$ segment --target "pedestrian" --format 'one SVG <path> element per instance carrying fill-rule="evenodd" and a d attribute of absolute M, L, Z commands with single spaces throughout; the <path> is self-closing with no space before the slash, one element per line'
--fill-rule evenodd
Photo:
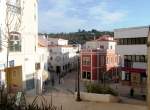
<path fill-rule="evenodd" d="M 61 78 L 61 82 L 63 85 L 64 81 L 63 77 L 61 77 Z"/>
<path fill-rule="evenodd" d="M 52 86 L 54 86 L 55 82 L 53 77 L 52 80 Z"/>
<path fill-rule="evenodd" d="M 134 95 L 134 89 L 135 88 L 131 87 L 130 92 L 130 96 L 133 97 Z"/>

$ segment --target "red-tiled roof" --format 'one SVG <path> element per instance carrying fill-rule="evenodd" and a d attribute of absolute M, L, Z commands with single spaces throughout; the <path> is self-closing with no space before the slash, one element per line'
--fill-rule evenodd
<path fill-rule="evenodd" d="M 39 37 L 38 38 L 38 46 L 43 47 L 47 47 L 48 45 L 48 41 L 46 39 Z"/>
<path fill-rule="evenodd" d="M 116 42 L 112 36 L 108 35 L 102 35 L 104 36 L 100 36 L 98 39 L 89 41 L 86 42 L 97 41 L 107 41 Z"/>

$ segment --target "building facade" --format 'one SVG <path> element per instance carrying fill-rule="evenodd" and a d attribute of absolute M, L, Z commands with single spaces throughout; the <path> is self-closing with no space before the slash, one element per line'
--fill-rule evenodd
<path fill-rule="evenodd" d="M 147 45 L 148 49 L 147 53 L 148 57 L 148 72 L 147 85 L 148 85 L 147 88 L 148 86 L 147 91 L 147 101 L 148 109 L 150 109 L 150 85 L 149 87 L 150 83 L 150 28 L 149 26 L 148 39 Z"/>
<path fill-rule="evenodd" d="M 80 51 L 80 47 L 76 45 L 70 45 L 68 44 L 68 40 L 59 39 L 55 38 L 57 39 L 51 38 L 53 39 L 49 39 L 49 43 L 50 42 L 48 47 L 49 49 L 49 62 L 50 68 L 51 70 L 56 72 L 57 73 L 64 73 L 64 74 L 76 68 L 77 62 L 77 54 L 78 48 Z"/>
<path fill-rule="evenodd" d="M 49 56 L 48 45 L 48 40 L 46 38 L 39 36 L 38 39 L 38 44 L 36 61 L 35 68 L 37 77 L 38 81 L 37 79 L 36 91 L 38 94 L 42 93 L 42 91 L 45 85 L 44 86 L 44 82 L 50 79 L 50 75 L 48 71 L 48 60 Z"/>
<path fill-rule="evenodd" d="M 148 30 L 148 26 L 142 26 L 144 27 L 139 27 L 116 29 L 114 31 L 114 35 L 116 40 L 118 41 L 117 44 L 116 52 L 121 56 L 121 65 L 120 65 L 122 68 L 122 83 L 125 84 L 135 87 L 142 87 L 143 89 L 143 86 L 146 87 L 147 68 L 147 42 Z"/>
<path fill-rule="evenodd" d="M 63 39 L 59 38 L 48 38 L 48 44 L 51 45 L 68 45 L 68 40 Z"/>
<path fill-rule="evenodd" d="M 24 91 L 28 93 L 35 93 L 35 87 L 37 78 L 36 75 L 35 71 L 36 57 L 36 53 L 38 41 L 38 34 L 37 36 L 38 30 L 38 14 L 37 9 L 38 5 L 37 0 L 1 0 L 0 3 L 0 7 L 3 11 L 0 12 L 0 17 L 1 38 L 1 42 L 0 47 L 1 45 L 0 58 L 0 65 L 4 65 L 0 67 L 1 75 L 0 73 L 1 82 L 5 84 L 9 92 Z M 9 23 L 9 25 L 5 24 Z"/>
<path fill-rule="evenodd" d="M 82 80 L 92 81 L 97 82 L 104 82 L 106 80 L 114 80 L 118 78 L 118 72 L 117 68 L 118 64 L 118 56 L 115 52 L 115 47 L 116 43 L 113 38 L 107 35 L 103 36 L 98 39 L 91 41 L 86 42 L 86 48 L 81 50 L 80 56 L 81 62 L 81 75 Z"/>

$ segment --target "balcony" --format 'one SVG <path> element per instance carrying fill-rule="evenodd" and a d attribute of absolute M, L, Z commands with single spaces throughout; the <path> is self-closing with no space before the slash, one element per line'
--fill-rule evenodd
<path fill-rule="evenodd" d="M 85 52 L 91 53 L 91 52 L 104 53 L 111 53 L 116 51 L 109 49 L 83 49 L 82 48 L 81 53 L 87 53 Z"/>
<path fill-rule="evenodd" d="M 16 2 L 13 0 L 10 1 L 6 3 L 6 4 L 8 12 L 12 12 L 17 14 L 21 14 L 21 6 L 20 1 Z"/>

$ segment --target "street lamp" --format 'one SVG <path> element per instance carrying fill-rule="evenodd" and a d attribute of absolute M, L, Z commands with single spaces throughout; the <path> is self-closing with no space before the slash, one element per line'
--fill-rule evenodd
<path fill-rule="evenodd" d="M 77 59 L 78 57 L 77 66 L 77 78 L 75 80 L 77 79 L 77 88 L 76 87 L 76 82 L 75 85 L 75 89 L 77 89 L 77 95 L 76 100 L 77 101 L 81 101 L 80 94 L 80 60 L 78 55 Z M 78 48 L 77 52 L 75 53 L 80 54 L 79 50 L 79 46 L 77 42 L 75 41 L 71 41 L 76 44 L 77 44 Z"/>
<path fill-rule="evenodd" d="M 80 94 L 80 61 L 79 57 L 81 56 L 78 56 L 78 60 L 77 65 L 78 63 L 77 68 L 78 72 L 77 73 L 77 94 L 76 101 L 81 101 Z M 80 54 L 79 50 L 79 46 L 78 44 L 78 49 L 77 54 Z"/>
<path fill-rule="evenodd" d="M 78 70 L 77 79 L 78 77 L 77 84 L 77 96 L 76 101 L 81 101 L 80 94 L 80 60 L 78 56 Z M 78 48 L 78 54 L 79 52 L 79 46 Z"/>

